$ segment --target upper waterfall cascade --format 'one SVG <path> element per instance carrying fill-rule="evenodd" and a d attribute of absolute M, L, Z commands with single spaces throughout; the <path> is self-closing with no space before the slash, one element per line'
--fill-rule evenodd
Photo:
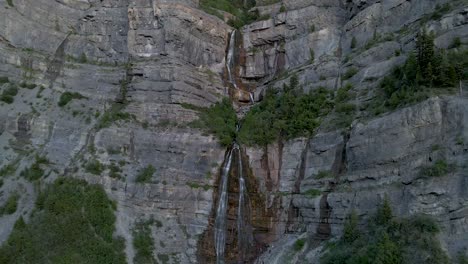
<path fill-rule="evenodd" d="M 235 70 L 235 61 L 234 63 L 235 50 L 236 30 L 232 30 L 229 41 L 228 52 L 226 60 L 226 66 L 228 73 L 229 82 L 237 89 L 238 88 L 235 80 L 233 76 L 233 70 Z"/>

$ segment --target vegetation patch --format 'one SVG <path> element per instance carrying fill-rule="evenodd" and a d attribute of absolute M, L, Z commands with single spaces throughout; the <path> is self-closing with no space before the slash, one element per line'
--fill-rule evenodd
<path fill-rule="evenodd" d="M 74 99 L 85 99 L 87 98 L 79 93 L 75 92 L 65 92 L 61 94 L 58 104 L 58 106 L 63 107 L 67 105 L 68 103 Z"/>
<path fill-rule="evenodd" d="M 86 172 L 96 175 L 101 175 L 101 173 L 105 170 L 105 166 L 98 161 L 100 160 L 93 159 L 89 161 L 88 161 L 85 167 Z"/>
<path fill-rule="evenodd" d="M 231 102 L 228 98 L 224 98 L 222 101 L 217 103 L 210 108 L 206 108 L 201 110 L 199 119 L 191 124 L 194 127 L 200 128 L 206 131 L 215 135 L 223 146 L 230 146 L 236 137 L 236 125 L 238 122 L 236 114 Z"/>
<path fill-rule="evenodd" d="M 302 250 L 305 244 L 305 239 L 299 239 L 297 240 L 296 240 L 293 247 L 294 247 L 294 249 L 296 252 Z"/>
<path fill-rule="evenodd" d="M 7 77 L 0 77 L 0 84 L 10 83 L 9 82 L 9 78 Z"/>
<path fill-rule="evenodd" d="M 330 171 L 319 171 L 315 176 L 316 179 L 333 178 L 334 176 L 332 172 Z"/>
<path fill-rule="evenodd" d="M 389 41 L 393 41 L 395 38 L 393 34 L 394 33 L 389 33 L 382 35 L 376 32 L 374 32 L 373 38 L 369 41 L 366 43 L 365 48 L 366 50 L 371 48 L 375 46 L 380 43 Z"/>
<path fill-rule="evenodd" d="M 17 162 L 12 162 L 7 165 L 6 165 L 0 169 L 0 177 L 11 176 L 12 176 L 16 173 L 17 167 L 18 166 Z"/>
<path fill-rule="evenodd" d="M 20 175 L 30 181 L 34 181 L 38 180 L 44 176 L 44 171 L 40 166 L 40 164 L 36 163 L 35 163 L 30 166 L 32 167 L 27 168 L 22 171 L 21 171 Z"/>
<path fill-rule="evenodd" d="M 355 99 L 356 95 L 352 90 L 353 86 L 349 83 L 337 90 L 335 101 L 335 116 L 330 123 L 336 128 L 342 128 L 349 127 L 355 118 L 357 108 L 355 104 L 350 102 Z"/>
<path fill-rule="evenodd" d="M 17 209 L 18 203 L 20 196 L 17 192 L 12 192 L 9 197 L 3 206 L 0 207 L 0 216 L 5 215 L 10 215 L 15 213 Z M 2 262 L 0 261 L 0 263 L 4 263 Z M 0 258 L 1 260 L 1 256 Z"/>
<path fill-rule="evenodd" d="M 442 5 L 438 4 L 435 6 L 435 10 L 430 14 L 428 14 L 421 19 L 420 21 L 421 25 L 426 24 L 428 21 L 433 20 L 439 20 L 446 14 L 452 10 L 452 6 L 450 3 L 446 3 Z"/>
<path fill-rule="evenodd" d="M 221 11 L 223 11 L 232 14 L 235 18 L 228 21 L 228 25 L 238 28 L 242 27 L 242 26 L 264 18 L 259 16 L 258 10 L 248 11 L 255 6 L 255 0 L 200 0 L 199 7 L 206 12 L 213 15 L 217 16 L 222 19 L 225 19 Z"/>
<path fill-rule="evenodd" d="M 452 164 L 448 164 L 445 160 L 437 160 L 432 166 L 424 167 L 421 169 L 420 174 L 421 177 L 439 177 L 444 176 L 451 172 L 453 172 L 456 168 L 456 166 Z"/>
<path fill-rule="evenodd" d="M 150 165 L 146 167 L 137 175 L 136 180 L 137 183 L 147 183 L 151 182 L 153 175 L 156 171 L 156 169 L 151 165 Z"/>
<path fill-rule="evenodd" d="M 109 171 L 109 176 L 112 178 L 119 179 L 123 178 L 122 177 L 120 173 L 122 173 L 122 170 L 119 166 L 112 162 L 108 167 Z"/>
<path fill-rule="evenodd" d="M 212 188 L 212 186 L 207 184 L 201 184 L 194 182 L 188 182 L 187 184 L 190 188 L 195 189 L 199 189 L 201 188 L 205 190 L 206 191 L 207 191 Z"/>
<path fill-rule="evenodd" d="M 122 120 L 126 121 L 134 119 L 134 115 L 133 117 L 130 113 L 122 112 L 126 105 L 118 103 L 114 103 L 111 108 L 102 115 L 101 118 L 97 124 L 97 129 L 101 129 L 109 127 L 114 123 L 120 120 Z"/>
<path fill-rule="evenodd" d="M 372 219 L 368 221 L 364 227 L 359 226 L 358 216 L 354 212 L 350 214 L 345 224 L 343 236 L 335 243 L 330 243 L 326 252 L 321 259 L 321 264 L 364 264 L 385 263 L 389 264 L 412 263 L 422 263 L 447 264 L 451 262 L 442 248 L 436 236 L 439 231 L 439 228 L 436 222 L 428 216 L 420 215 L 407 218 L 397 218 L 393 216 L 391 206 L 386 198 L 384 202 L 379 208 L 376 214 Z"/>
<path fill-rule="evenodd" d="M 322 191 L 315 189 L 310 189 L 306 191 L 302 194 L 308 197 L 309 198 L 314 198 L 320 196 L 322 193 Z"/>
<path fill-rule="evenodd" d="M 34 89 L 37 85 L 33 83 L 22 82 L 18 85 L 22 88 L 30 89 L 30 90 Z"/>
<path fill-rule="evenodd" d="M 36 208 L 27 224 L 21 217 L 16 223 L 10 236 L 0 249 L 0 263 L 21 263 L 25 264 L 60 263 L 89 263 L 116 264 L 125 263 L 124 242 L 122 238 L 116 238 L 114 234 L 115 228 L 115 203 L 109 200 L 101 186 L 95 185 L 90 185 L 83 181 L 72 179 L 60 178 L 44 191 L 40 193 L 36 202 Z"/>
<path fill-rule="evenodd" d="M 370 105 L 370 113 L 374 115 L 378 115 L 384 112 L 422 101 L 433 95 L 452 93 L 456 91 L 454 87 L 458 85 L 458 81 L 468 79 L 468 50 L 454 50 L 450 51 L 438 50 L 433 45 L 434 35 L 423 31 L 418 36 L 416 46 L 416 50 L 410 54 L 405 64 L 394 69 L 391 74 L 383 79 L 380 84 L 381 89 Z"/>
<path fill-rule="evenodd" d="M 12 85 L 9 86 L 9 87 L 4 90 L 0 96 L 0 101 L 2 101 L 8 104 L 10 104 L 14 102 L 14 98 L 18 93 L 18 89 L 16 86 Z"/>
<path fill-rule="evenodd" d="M 149 221 L 136 223 L 136 224 L 133 230 L 133 245 L 135 250 L 134 263 L 143 264 L 152 264 L 157 263 L 153 255 L 153 252 L 155 248 L 154 241 L 151 235 L 151 228 L 152 220 Z"/>
<path fill-rule="evenodd" d="M 356 68 L 352 67 L 348 69 L 343 76 L 343 80 L 347 80 L 351 78 L 356 74 L 357 74 L 359 70 Z"/>
<path fill-rule="evenodd" d="M 324 88 L 318 88 L 306 94 L 302 90 L 298 85 L 298 80 L 296 76 L 292 76 L 289 85 L 284 85 L 282 93 L 271 89 L 268 90 L 262 102 L 254 106 L 244 119 L 242 125 L 238 138 L 243 143 L 247 145 L 257 145 L 264 146 L 278 139 L 284 139 L 286 140 L 302 136 L 307 137 L 312 135 L 321 122 L 321 118 L 328 114 L 333 108 L 333 93 Z"/>

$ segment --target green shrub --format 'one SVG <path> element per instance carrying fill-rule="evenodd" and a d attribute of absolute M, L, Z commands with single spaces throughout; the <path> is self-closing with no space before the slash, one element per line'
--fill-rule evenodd
<path fill-rule="evenodd" d="M 343 80 L 347 80 L 354 76 L 354 75 L 358 73 L 358 69 L 357 69 L 353 67 L 352 67 L 348 69 L 343 76 Z"/>
<path fill-rule="evenodd" d="M 134 263 L 142 264 L 146 264 L 146 263 L 150 264 L 157 263 L 154 258 L 153 254 L 153 250 L 155 249 L 154 241 L 151 235 L 151 221 L 146 222 L 137 222 L 133 230 L 133 246 L 135 250 Z"/>
<path fill-rule="evenodd" d="M 207 184 L 203 185 L 195 182 L 187 182 L 187 184 L 190 188 L 195 189 L 199 189 L 201 188 L 205 190 L 206 191 L 212 188 L 212 186 Z"/>
<path fill-rule="evenodd" d="M 17 169 L 17 162 L 13 162 L 7 165 L 6 165 L 0 169 L 0 177 L 9 176 L 13 176 L 15 173 Z"/>
<path fill-rule="evenodd" d="M 18 203 L 20 196 L 17 192 L 12 192 L 9 197 L 5 203 L 1 208 L 0 206 L 0 216 L 3 215 L 10 215 L 15 213 L 17 209 Z M 2 263 L 1 260 L 0 263 Z"/>
<path fill-rule="evenodd" d="M 4 183 L 3 179 L 0 178 L 0 189 L 2 187 Z"/>
<path fill-rule="evenodd" d="M 356 106 L 354 103 L 350 103 L 348 102 L 355 99 L 355 94 L 351 91 L 353 87 L 349 83 L 342 87 L 337 91 L 335 99 L 335 114 L 334 118 L 330 122 L 334 128 L 345 128 L 350 126 L 352 122 L 355 118 Z"/>
<path fill-rule="evenodd" d="M 14 7 L 13 0 L 7 0 L 7 2 L 10 7 Z"/>
<path fill-rule="evenodd" d="M 88 162 L 85 167 L 86 172 L 96 175 L 101 175 L 105 168 L 104 167 L 98 160 L 94 159 L 89 161 Z"/>
<path fill-rule="evenodd" d="M 9 78 L 7 77 L 0 77 L 0 84 L 9 83 Z"/>
<path fill-rule="evenodd" d="M 322 193 L 322 191 L 315 189 L 310 189 L 306 191 L 303 194 L 309 198 L 314 198 L 321 195 Z"/>
<path fill-rule="evenodd" d="M 315 54 L 313 49 L 310 49 L 310 61 L 313 63 L 315 59 Z"/>
<path fill-rule="evenodd" d="M 342 113 L 349 114 L 354 112 L 355 110 L 356 112 L 356 106 L 353 104 L 348 103 L 345 103 L 341 104 L 337 104 L 335 109 L 338 113 Z"/>
<path fill-rule="evenodd" d="M 222 101 L 217 103 L 210 108 L 204 109 L 200 112 L 200 119 L 192 123 L 192 126 L 200 128 L 205 130 L 210 133 L 214 134 L 222 145 L 225 146 L 231 145 L 236 137 L 236 132 L 237 116 L 234 109 L 233 110 L 232 104 L 228 98 L 224 98 Z"/>
<path fill-rule="evenodd" d="M 299 251 L 302 250 L 305 244 L 305 239 L 299 239 L 295 241 L 294 246 L 293 246 L 295 251 Z"/>
<path fill-rule="evenodd" d="M 14 102 L 14 97 L 17 95 L 18 91 L 17 87 L 13 86 L 10 86 L 4 90 L 0 96 L 0 101 L 2 101 L 8 104 L 10 104 Z"/>
<path fill-rule="evenodd" d="M 312 24 L 309 29 L 309 32 L 313 33 L 314 31 L 315 33 L 316 29 L 315 24 Z"/>
<path fill-rule="evenodd" d="M 156 171 L 156 169 L 151 165 L 150 165 L 146 167 L 137 175 L 136 180 L 136 182 L 141 183 L 147 183 L 151 182 L 153 175 Z"/>
<path fill-rule="evenodd" d="M 10 86 L 10 87 L 6 89 L 3 93 L 4 94 L 12 96 L 16 96 L 18 92 L 18 91 L 17 87 L 13 86 Z"/>
<path fill-rule="evenodd" d="M 38 180 L 44 176 L 44 171 L 41 167 L 39 163 L 35 162 L 35 163 L 31 165 L 31 167 L 24 169 L 20 174 L 21 176 L 30 181 L 34 181 Z"/>
<path fill-rule="evenodd" d="M 126 105 L 117 103 L 112 105 L 110 109 L 103 114 L 100 119 L 96 126 L 98 128 L 96 129 L 101 129 L 106 128 L 110 126 L 114 123 L 120 120 L 125 120 L 123 121 L 134 119 L 134 115 L 133 117 L 130 113 L 123 112 L 125 106 Z"/>
<path fill-rule="evenodd" d="M 114 163 L 111 163 L 108 167 L 109 171 L 109 175 L 111 178 L 120 179 L 122 176 L 120 174 L 122 171 L 122 169 Z"/>
<path fill-rule="evenodd" d="M 430 15 L 430 19 L 434 20 L 438 20 L 443 17 L 442 16 L 450 11 L 452 7 L 451 6 L 449 3 L 445 3 L 444 5 L 437 4 L 434 12 Z"/>
<path fill-rule="evenodd" d="M 18 85 L 22 88 L 33 89 L 37 86 L 35 85 L 37 84 L 31 83 L 22 82 Z"/>
<path fill-rule="evenodd" d="M 319 171 L 315 176 L 316 179 L 331 178 L 333 178 L 334 177 L 332 172 L 330 171 Z"/>
<path fill-rule="evenodd" d="M 279 10 L 280 13 L 286 12 L 287 10 L 285 5 L 283 4 L 282 4 Z"/>
<path fill-rule="evenodd" d="M 8 239 L 0 248 L 0 263 L 44 264 L 49 263 L 85 263 L 122 264 L 126 263 L 124 251 L 124 241 L 114 235 L 115 231 L 115 204 L 107 198 L 106 194 L 102 187 L 97 185 L 90 185 L 83 181 L 72 179 L 60 178 L 38 195 L 35 209 L 27 224 L 21 217 L 16 223 Z"/>
<path fill-rule="evenodd" d="M 420 172 L 420 176 L 425 177 L 439 177 L 444 176 L 449 173 L 455 170 L 455 166 L 451 164 L 449 164 L 444 160 L 437 160 L 434 164 L 434 165 L 422 168 Z"/>
<path fill-rule="evenodd" d="M 42 98 L 42 93 L 45 89 L 45 87 L 44 86 L 40 86 L 39 90 L 36 95 L 36 98 Z"/>
<path fill-rule="evenodd" d="M 61 94 L 58 104 L 58 106 L 63 107 L 68 104 L 71 100 L 76 99 L 83 99 L 87 98 L 79 93 L 75 92 L 64 92 L 66 93 Z"/>

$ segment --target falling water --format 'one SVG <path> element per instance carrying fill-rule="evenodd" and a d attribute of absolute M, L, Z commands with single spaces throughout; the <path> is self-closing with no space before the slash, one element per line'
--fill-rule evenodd
<path fill-rule="evenodd" d="M 228 73 L 229 81 L 236 89 L 238 88 L 235 81 L 232 72 L 234 67 L 235 67 L 234 63 L 235 49 L 236 29 L 231 32 L 229 43 L 227 58 L 226 62 L 226 66 Z"/>
<path fill-rule="evenodd" d="M 226 219 L 228 196 L 227 197 L 228 185 L 228 177 L 231 166 L 232 158 L 232 150 L 230 150 L 223 168 L 221 182 L 221 190 L 219 198 L 219 202 L 216 215 L 215 224 L 215 242 L 217 261 L 218 264 L 223 264 L 224 262 L 225 249 L 226 239 Z"/>
<path fill-rule="evenodd" d="M 237 223 L 238 233 L 238 246 L 239 254 L 238 258 L 241 263 L 245 260 L 246 250 L 251 245 L 252 239 L 252 235 L 249 224 L 250 214 L 249 199 L 248 194 L 246 190 L 245 180 L 243 176 L 243 168 L 240 148 L 236 143 L 235 148 L 238 153 L 238 164 L 239 186 L 239 194 Z"/>
<path fill-rule="evenodd" d="M 249 97 L 252 104 L 256 103 L 255 102 L 253 93 L 249 93 Z"/>

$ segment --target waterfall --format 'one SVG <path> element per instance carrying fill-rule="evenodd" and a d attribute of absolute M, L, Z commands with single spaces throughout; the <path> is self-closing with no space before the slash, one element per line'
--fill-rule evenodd
<path fill-rule="evenodd" d="M 245 180 L 243 174 L 243 168 L 241 152 L 240 148 L 236 143 L 235 148 L 238 153 L 238 164 L 239 186 L 239 195 L 237 215 L 238 241 L 239 260 L 242 264 L 245 259 L 246 251 L 251 245 L 253 240 L 251 229 L 249 224 L 250 222 L 250 210 L 248 192 L 247 194 L 246 189 Z"/>
<path fill-rule="evenodd" d="M 249 93 L 249 97 L 252 104 L 256 103 L 255 102 L 253 93 Z"/>
<path fill-rule="evenodd" d="M 224 262 L 225 251 L 226 237 L 226 219 L 228 196 L 228 178 L 232 160 L 232 150 L 230 150 L 223 168 L 222 173 L 220 189 L 219 202 L 216 214 L 215 225 L 215 246 L 216 250 L 217 264 L 223 264 Z"/>
<path fill-rule="evenodd" d="M 229 82 L 237 89 L 238 88 L 232 72 L 233 71 L 235 67 L 234 63 L 235 50 L 236 30 L 232 30 L 229 41 L 228 52 L 226 62 L 226 66 L 228 73 Z"/>

